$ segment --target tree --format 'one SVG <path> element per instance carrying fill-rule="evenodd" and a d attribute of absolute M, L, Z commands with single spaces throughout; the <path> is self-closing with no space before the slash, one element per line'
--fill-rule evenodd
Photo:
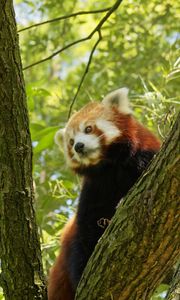
<path fill-rule="evenodd" d="M 154 290 L 177 261 L 179 256 L 180 242 L 180 219 L 179 210 L 180 206 L 178 202 L 180 173 L 179 174 L 180 159 L 179 155 L 180 143 L 180 113 L 171 132 L 171 133 L 161 150 L 155 158 L 148 169 L 126 197 L 120 204 L 114 217 L 107 230 L 96 247 L 88 263 L 78 289 L 76 296 L 78 300 L 88 299 L 92 300 L 99 299 L 107 300 L 114 299 L 128 300 L 149 299 Z"/>
<path fill-rule="evenodd" d="M 138 1 L 114 1 L 110 5 L 108 0 L 98 1 L 83 1 L 71 0 L 61 1 L 53 0 L 49 1 L 43 0 L 15 0 L 15 6 L 19 28 L 21 54 L 25 72 L 26 89 L 29 113 L 31 122 L 30 126 L 34 153 L 33 168 L 34 178 L 36 185 L 36 199 L 35 203 L 42 244 L 42 254 L 46 274 L 54 261 L 58 248 L 59 232 L 74 209 L 78 192 L 79 182 L 64 166 L 64 160 L 53 143 L 53 137 L 56 130 L 66 122 L 70 106 L 78 88 L 81 87 L 74 103 L 74 108 L 78 109 L 92 98 L 99 99 L 109 91 L 122 86 L 128 86 L 131 91 L 131 102 L 138 119 L 164 138 L 173 121 L 178 97 L 178 61 L 177 33 L 179 29 L 177 20 L 178 2 L 174 0 L 161 1 L 157 0 L 150 1 L 144 0 L 140 5 Z M 19 160 L 13 162 L 14 169 L 18 165 L 16 181 L 19 177 L 24 164 L 31 170 L 31 154 L 29 132 L 24 136 L 19 134 L 24 125 L 28 127 L 24 88 L 24 83 L 20 80 L 21 86 L 8 85 L 5 97 L 9 98 L 12 91 L 11 102 L 17 100 L 18 107 L 13 105 L 13 115 L 8 110 L 3 100 L 3 108 L 1 121 L 7 123 L 2 128 L 22 112 L 21 121 L 17 125 L 16 131 L 7 136 L 10 145 L 15 140 L 15 132 L 21 141 L 20 146 L 22 150 L 22 163 L 19 169 Z M 0 44 L 1 54 L 5 55 L 1 64 L 0 73 L 4 70 L 4 62 L 8 67 L 11 82 L 17 81 L 17 75 L 11 54 L 9 64 L 7 62 L 7 53 L 4 41 L 9 45 L 11 34 L 7 33 L 0 36 L 4 39 Z M 112 11 L 112 7 L 121 2 L 121 6 L 115 10 L 91 38 L 75 47 L 75 41 L 83 39 L 90 34 L 108 12 Z M 9 13 L 0 20 L 2 29 L 12 25 L 10 1 L 2 0 L 0 6 L 2 13 L 4 5 Z M 4 87 L 7 74 L 6 68 L 2 76 L 0 96 L 4 97 Z M 2 156 L 3 165 L 11 160 L 6 157 L 5 162 L 5 152 L 9 153 L 3 141 Z M 14 222 L 9 223 L 8 216 L 4 216 L 3 206 L 0 207 L 3 214 L 3 221 L 7 220 L 6 225 L 14 227 Z M 27 139 L 28 149 L 26 158 L 22 145 L 26 144 Z M 44 60 L 35 67 L 25 68 L 29 65 Z M 15 51 L 16 60 L 20 62 L 16 46 Z M 9 239 L 14 243 L 14 234 L 14 229 Z M 11 23 L 3 24 L 8 15 Z M 23 213 L 22 220 L 28 226 L 26 217 Z M 39 255 L 39 246 L 37 241 L 37 248 L 32 245 Z M 32 187 L 32 178 L 29 176 L 29 187 Z M 30 232 L 36 241 L 36 231 Z M 15 148 L 11 147 L 12 157 L 15 152 Z M 54 59 L 43 60 L 50 55 Z M 14 127 L 8 126 L 8 134 Z M 1 283 L 6 287 L 6 282 L 1 279 Z M 73 47 L 65 48 L 70 42 Z M 5 263 L 3 269 L 3 275 L 7 266 Z M 67 49 L 59 54 L 62 47 Z M 20 244 L 20 236 L 15 245 Z M 15 30 L 13 24 L 13 34 L 15 39 Z M 4 115 L 5 109 L 10 115 Z M 18 203 L 24 210 L 23 203 Z M 8 255 L 3 248 L 3 255 Z M 21 68 L 17 70 L 21 76 Z M 0 203 L 4 206 L 4 198 Z M 32 194 L 29 194 L 29 203 Z M 31 215 L 34 220 L 34 211 Z M 158 299 L 163 299 L 160 294 Z M 5 232 L 3 226 L 1 232 Z M 21 156 L 14 156 L 20 159 Z M 20 260 L 21 252 L 18 257 Z"/>
<path fill-rule="evenodd" d="M 38 299 L 46 299 L 46 290 L 42 267 L 40 248 L 33 205 L 34 199 L 32 177 L 32 149 L 29 128 L 25 90 L 20 57 L 17 33 L 14 15 L 13 5 L 11 0 L 2 0 L 0 3 L 0 9 L 1 13 L 0 24 L 1 31 L 0 38 L 0 103 L 0 126 L 1 130 L 0 141 L 0 231 L 0 254 L 2 270 L 0 280 L 2 286 L 4 291 L 5 299 L 13 300 Z"/>

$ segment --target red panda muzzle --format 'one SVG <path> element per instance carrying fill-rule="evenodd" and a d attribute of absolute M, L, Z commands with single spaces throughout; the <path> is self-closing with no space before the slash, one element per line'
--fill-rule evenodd
<path fill-rule="evenodd" d="M 117 205 L 123 196 L 125 196 L 146 168 L 153 157 L 160 148 L 160 141 L 147 129 L 142 125 L 133 117 L 129 105 L 127 88 L 122 88 L 111 93 L 105 97 L 101 103 L 90 103 L 73 115 L 67 124 L 63 132 L 63 138 L 64 150 L 67 162 L 71 169 L 75 172 L 83 176 L 83 182 L 79 198 L 76 217 L 67 224 L 62 239 L 61 251 L 49 276 L 48 300 L 74 300 L 75 291 L 88 260 L 91 255 L 98 240 L 104 232 L 116 210 Z M 62 134 L 62 129 L 56 135 L 56 143 L 61 146 L 59 134 Z"/>
<path fill-rule="evenodd" d="M 74 148 L 77 153 L 83 154 L 84 152 L 84 145 L 85 147 L 84 143 L 79 142 L 75 144 Z"/>

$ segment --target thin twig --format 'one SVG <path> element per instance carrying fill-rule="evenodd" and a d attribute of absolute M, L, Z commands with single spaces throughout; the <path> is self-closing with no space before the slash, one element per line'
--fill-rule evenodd
<path fill-rule="evenodd" d="M 123 0 L 117 0 L 114 5 L 110 8 L 106 15 L 102 18 L 98 24 L 88 36 L 84 38 L 77 40 L 67 45 L 59 50 L 58 50 L 51 55 L 45 58 L 34 63 L 23 68 L 23 70 L 25 70 L 39 64 L 51 59 L 52 58 L 60 53 L 74 45 L 90 39 L 91 39 L 96 32 L 100 31 L 101 28 L 105 22 L 110 16 L 119 6 Z"/>
<path fill-rule="evenodd" d="M 68 120 L 70 116 L 72 111 L 73 106 L 78 95 L 82 85 L 89 70 L 90 65 L 93 57 L 93 55 L 98 45 L 102 38 L 100 30 L 98 30 L 99 37 L 95 44 L 94 45 L 89 56 L 89 58 L 84 72 L 80 82 L 78 86 L 77 90 L 74 96 L 70 105 L 68 115 Z"/>
<path fill-rule="evenodd" d="M 90 36 L 87 36 L 87 37 L 77 40 L 69 44 L 68 44 L 64 47 L 63 47 L 50 55 L 50 56 L 47 57 L 34 63 L 32 63 L 32 64 L 25 67 L 22 69 L 24 70 L 28 69 L 34 66 L 49 60 L 53 58 L 55 56 L 67 49 L 74 45 L 87 40 L 90 39 Z"/>
<path fill-rule="evenodd" d="M 89 36 L 90 39 L 95 33 L 96 32 L 98 32 L 99 36 L 98 40 L 96 42 L 93 47 L 89 57 L 88 62 L 86 66 L 85 70 L 82 77 L 76 92 L 70 105 L 69 111 L 68 114 L 68 120 L 70 116 L 72 111 L 73 106 L 78 95 L 82 85 L 89 70 L 90 66 L 93 56 L 94 53 L 98 45 L 102 38 L 101 33 L 101 28 L 104 23 L 109 17 L 119 6 L 123 0 L 118 0 L 111 8 L 108 12 L 101 20 L 95 28 L 91 33 Z"/>
<path fill-rule="evenodd" d="M 17 33 L 21 32 L 37 27 L 42 25 L 55 22 L 59 21 L 73 17 L 75 17 L 81 15 L 91 14 L 102 13 L 110 10 L 110 7 L 102 9 L 99 10 L 89 11 L 81 11 L 67 15 L 59 17 L 45 21 L 37 23 L 21 29 L 17 31 L 19 32 Z"/>
<path fill-rule="evenodd" d="M 96 31 L 100 30 L 102 26 L 105 22 L 110 16 L 119 6 L 122 2 L 124 0 L 117 0 L 115 3 L 110 9 L 107 13 L 100 21 L 93 31 L 91 32 L 91 36 L 93 36 Z"/>

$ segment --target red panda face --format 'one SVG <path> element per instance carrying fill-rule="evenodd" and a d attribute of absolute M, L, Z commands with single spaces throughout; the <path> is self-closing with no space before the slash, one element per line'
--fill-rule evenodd
<path fill-rule="evenodd" d="M 79 114 L 83 114 L 83 111 L 71 118 L 71 122 L 67 126 L 65 130 L 64 141 L 64 145 L 66 157 L 69 164 L 72 168 L 83 167 L 97 164 L 103 157 L 104 148 L 110 144 L 115 139 L 120 135 L 120 130 L 110 121 L 103 119 L 103 116 L 99 116 L 95 119 L 86 117 L 88 118 L 77 123 L 77 117 L 79 120 Z M 96 113 L 93 111 L 98 109 L 98 103 L 96 108 L 96 105 L 92 110 L 89 106 L 89 115 Z M 73 122 L 74 126 L 71 126 Z"/>
<path fill-rule="evenodd" d="M 125 87 L 112 93 L 105 97 L 102 103 L 91 103 L 82 108 L 79 112 L 76 113 L 71 117 L 64 130 L 60 130 L 56 133 L 55 140 L 57 144 L 60 144 L 60 136 L 62 136 L 64 146 L 64 150 L 68 165 L 73 169 L 76 169 L 89 166 L 98 164 L 104 157 L 105 149 L 116 140 L 121 136 L 121 130 L 114 121 L 114 112 L 120 111 L 125 114 L 130 113 L 127 96 L 128 91 Z"/>

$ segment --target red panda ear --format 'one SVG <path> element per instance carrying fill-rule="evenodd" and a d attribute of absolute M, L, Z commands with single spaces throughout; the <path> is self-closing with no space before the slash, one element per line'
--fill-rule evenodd
<path fill-rule="evenodd" d="M 113 91 L 106 96 L 105 97 L 102 102 L 105 106 L 112 107 L 116 107 L 119 111 L 120 112 L 126 114 L 131 114 L 132 112 L 130 108 L 129 103 L 128 95 L 129 89 L 125 87 L 123 88 L 118 89 L 114 91 Z"/>
<path fill-rule="evenodd" d="M 62 147 L 64 138 L 65 130 L 65 128 L 61 129 L 59 129 L 56 133 L 54 137 L 54 140 L 56 144 L 60 147 Z"/>

